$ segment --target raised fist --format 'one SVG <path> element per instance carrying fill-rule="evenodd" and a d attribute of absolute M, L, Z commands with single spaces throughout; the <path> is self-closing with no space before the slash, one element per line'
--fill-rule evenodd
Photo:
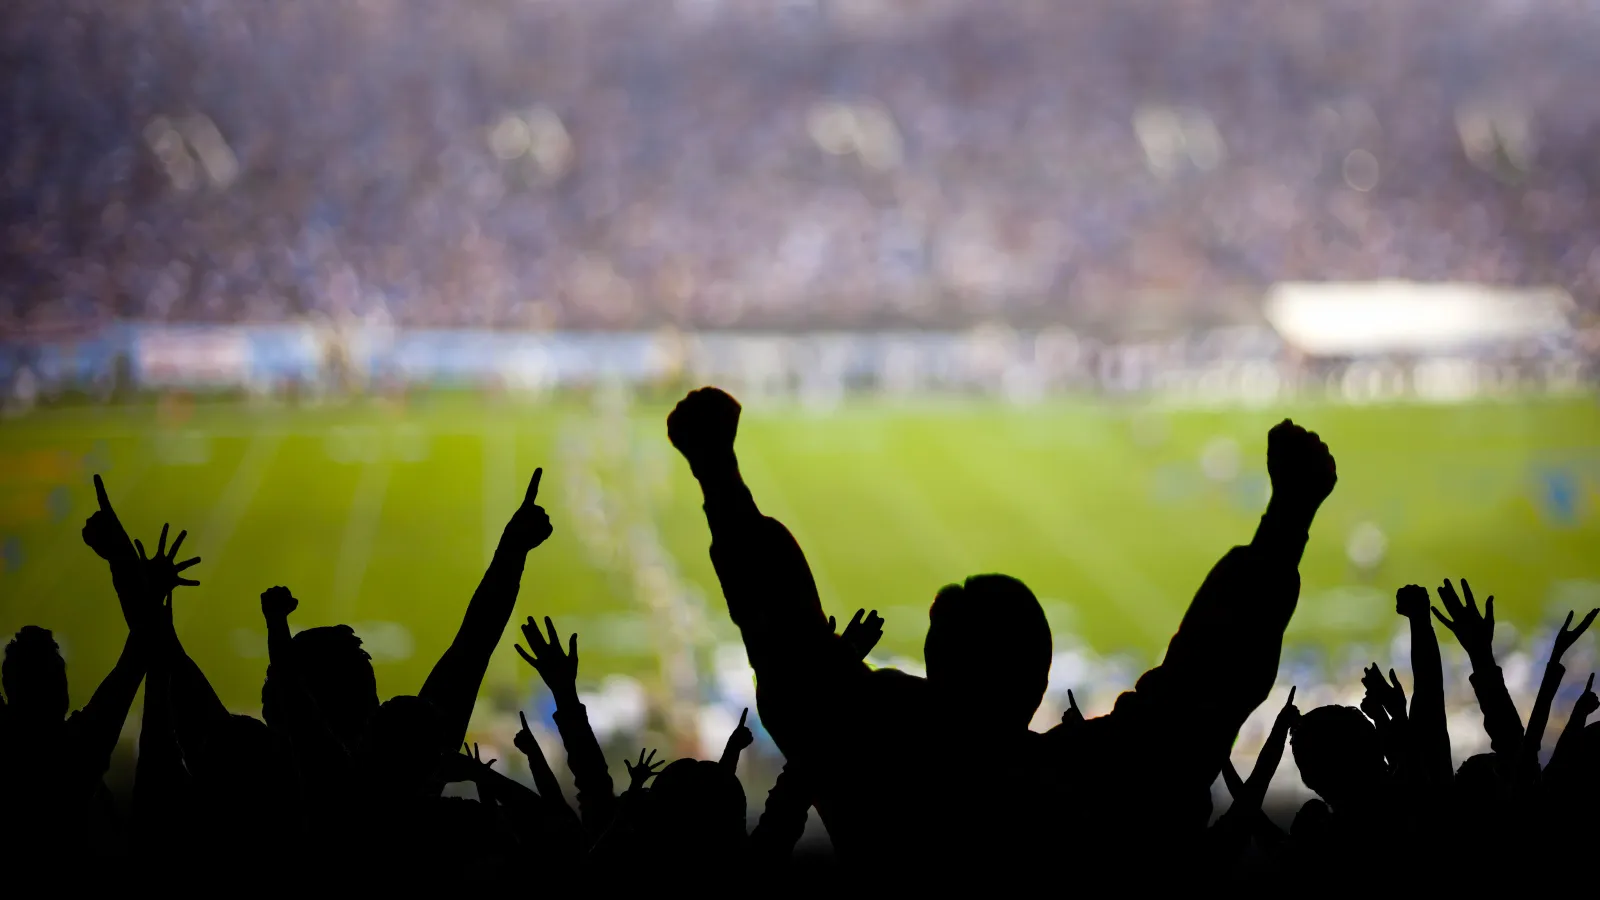
<path fill-rule="evenodd" d="M 1335 460 L 1328 448 L 1315 432 L 1310 432 L 1287 419 L 1270 430 L 1268 437 L 1268 468 L 1274 499 L 1280 498 L 1314 510 L 1330 495 L 1337 481 Z"/>
<path fill-rule="evenodd" d="M 547 512 L 536 502 L 542 476 L 542 467 L 534 472 L 522 504 L 509 521 L 503 534 L 503 540 L 511 542 L 516 549 L 525 553 L 539 546 L 552 535 L 553 531 Z"/>
<path fill-rule="evenodd" d="M 269 619 L 285 618 L 297 609 L 298 601 L 292 594 L 288 588 L 281 586 L 273 586 L 260 595 L 262 612 L 264 616 Z"/>
<path fill-rule="evenodd" d="M 741 408 L 737 401 L 724 391 L 710 386 L 689 393 L 668 416 L 667 425 L 669 439 L 693 468 L 732 459 L 733 449 Z"/>
<path fill-rule="evenodd" d="M 1429 616 L 1430 601 L 1427 589 L 1417 585 L 1406 585 L 1397 591 L 1396 600 L 1396 613 L 1409 619 L 1420 617 L 1425 618 Z"/>

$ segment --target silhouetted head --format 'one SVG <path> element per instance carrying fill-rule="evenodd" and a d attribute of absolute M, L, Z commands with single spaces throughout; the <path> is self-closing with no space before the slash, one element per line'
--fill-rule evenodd
<path fill-rule="evenodd" d="M 4 660 L 0 665 L 0 684 L 4 690 L 9 714 L 20 722 L 32 724 L 59 724 L 69 712 L 68 687 L 64 661 L 51 631 L 32 625 L 23 627 L 7 645 Z"/>
<path fill-rule="evenodd" d="M 295 635 L 292 644 L 304 684 L 313 697 L 328 726 L 345 745 L 353 747 L 359 741 L 368 718 L 379 705 L 371 658 L 350 626 L 339 625 L 306 629 Z M 270 668 L 263 690 L 263 716 L 270 725 L 274 721 L 278 704 L 274 695 L 273 674 Z"/>
<path fill-rule="evenodd" d="M 234 715 L 221 722 L 207 735 L 203 751 L 196 759 L 190 761 L 191 770 L 197 781 L 212 790 L 225 792 L 231 796 L 243 790 L 265 790 L 272 780 L 273 764 L 271 735 L 265 723 L 248 715 Z"/>
<path fill-rule="evenodd" d="M 1344 804 L 1359 803 L 1379 789 L 1386 770 L 1376 729 L 1359 709 L 1346 706 L 1323 706 L 1303 714 L 1294 728 L 1292 739 L 1293 756 L 1304 783 L 1337 810 Z"/>
<path fill-rule="evenodd" d="M 431 703 L 416 696 L 399 696 L 385 702 L 370 716 L 356 756 L 356 767 L 369 788 L 381 795 L 392 797 L 436 794 L 442 785 L 437 779 L 441 755 L 442 719 Z"/>
<path fill-rule="evenodd" d="M 746 798 L 741 784 L 735 774 L 717 762 L 685 758 L 671 763 L 656 776 L 648 798 L 649 826 L 641 831 L 647 841 L 660 842 L 662 850 L 669 856 L 724 856 L 738 852 L 745 838 Z"/>
<path fill-rule="evenodd" d="M 1454 785 L 1458 806 L 1464 811 L 1479 815 L 1493 815 L 1502 803 L 1509 800 L 1499 766 L 1499 759 L 1495 753 L 1490 752 L 1472 755 L 1459 766 L 1455 775 Z"/>
<path fill-rule="evenodd" d="M 1034 594 L 1019 580 L 1003 575 L 979 575 L 968 578 L 964 585 L 948 585 L 939 592 L 929 611 L 929 626 L 924 649 L 927 677 L 967 710 L 991 712 L 995 723 L 1008 727 L 1027 728 L 1046 691 L 1053 652 L 1052 639 L 1047 619 Z"/>

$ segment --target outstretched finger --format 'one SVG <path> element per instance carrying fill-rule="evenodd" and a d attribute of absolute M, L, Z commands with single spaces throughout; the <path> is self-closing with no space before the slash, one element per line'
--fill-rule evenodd
<path fill-rule="evenodd" d="M 174 565 L 174 572 L 181 572 L 201 562 L 201 557 L 195 557 L 178 564 Z"/>
<path fill-rule="evenodd" d="M 543 631 L 533 618 L 529 617 L 527 624 L 522 629 L 531 651 L 541 653 L 548 649 L 548 642 Z"/>
<path fill-rule="evenodd" d="M 1575 612 L 1570 610 L 1559 630 L 1563 633 L 1570 631 Z"/>
<path fill-rule="evenodd" d="M 837 628 L 835 616 L 828 616 L 828 623 L 829 631 L 833 633 L 837 633 Z"/>
<path fill-rule="evenodd" d="M 1074 692 L 1070 689 L 1068 689 L 1069 709 L 1078 710 L 1078 706 L 1076 702 Z"/>
<path fill-rule="evenodd" d="M 542 477 L 542 467 L 535 469 L 525 496 L 525 505 L 535 505 Z"/>
<path fill-rule="evenodd" d="M 169 556 L 176 558 L 179 548 L 187 536 L 187 530 L 181 530 L 168 552 Z"/>
<path fill-rule="evenodd" d="M 1593 688 L 1595 673 L 1591 672 L 1586 683 L 1585 692 L 1591 692 Z"/>
<path fill-rule="evenodd" d="M 568 657 L 575 666 L 578 658 L 578 636 L 575 631 L 569 638 Z"/>
<path fill-rule="evenodd" d="M 169 523 L 164 523 L 158 541 L 157 556 L 166 556 L 166 542 L 169 529 Z"/>
<path fill-rule="evenodd" d="M 93 476 L 93 481 L 97 496 L 98 508 L 102 511 L 109 512 L 113 512 L 113 510 L 101 477 L 98 473 Z"/>
<path fill-rule="evenodd" d="M 1485 602 L 1485 608 L 1484 617 L 1487 625 L 1492 629 L 1495 621 L 1494 610 L 1494 602 L 1495 598 L 1492 594 Z"/>
<path fill-rule="evenodd" d="M 145 550 L 141 542 L 135 538 L 134 543 L 139 557 L 142 562 L 147 562 L 148 560 Z"/>
<path fill-rule="evenodd" d="M 1291 706 L 1293 705 L 1297 689 L 1297 686 L 1292 686 L 1286 701 L 1285 706 Z"/>
<path fill-rule="evenodd" d="M 534 657 L 519 644 L 513 644 L 519 655 L 531 666 L 537 668 L 538 664 Z"/>
<path fill-rule="evenodd" d="M 545 626 L 548 633 L 548 642 L 559 651 L 560 642 L 552 621 L 551 617 L 547 616 L 544 619 Z"/>
<path fill-rule="evenodd" d="M 1454 631 L 1454 623 L 1443 615 L 1438 608 L 1430 605 L 1429 609 L 1436 618 L 1449 630 Z"/>
<path fill-rule="evenodd" d="M 746 723 L 749 710 L 748 707 L 744 708 L 740 718 L 738 727 L 742 728 L 746 727 Z"/>
<path fill-rule="evenodd" d="M 1578 627 L 1574 632 L 1575 637 L 1580 635 L 1588 629 L 1600 612 L 1600 608 L 1596 608 L 1591 610 L 1580 623 Z"/>
<path fill-rule="evenodd" d="M 530 729 L 526 719 L 525 712 L 519 710 L 519 718 L 522 731 L 531 733 L 531 729 Z"/>
<path fill-rule="evenodd" d="M 180 578 L 175 581 L 179 586 L 197 586 L 201 583 L 196 580 L 183 578 Z"/>

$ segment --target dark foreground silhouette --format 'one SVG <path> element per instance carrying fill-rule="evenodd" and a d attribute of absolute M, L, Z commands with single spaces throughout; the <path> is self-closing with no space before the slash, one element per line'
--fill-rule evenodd
<path fill-rule="evenodd" d="M 620 793 L 578 693 L 579 637 L 528 617 L 515 648 L 548 688 L 577 797 L 574 810 L 526 722 L 515 740 L 533 772 L 533 789 L 500 773 L 463 740 L 490 657 L 512 616 L 527 556 L 552 534 L 535 473 L 463 615 L 459 632 L 416 695 L 379 700 L 370 658 L 349 625 L 290 629 L 299 602 L 286 586 L 259 595 L 270 644 L 260 720 L 228 712 L 173 630 L 172 603 L 200 558 L 178 559 L 187 534 L 162 531 L 152 552 L 125 532 L 102 481 L 82 539 L 107 566 L 129 632 L 120 659 L 83 709 L 68 715 L 67 669 L 50 631 L 28 625 L 6 645 L 0 711 L 0 859 L 10 884 L 114 882 L 196 891 L 243 885 L 262 891 L 437 887 L 468 883 L 567 890 L 723 886 L 730 890 L 1004 889 L 1049 880 L 1180 888 L 1250 883 L 1375 892 L 1401 886 L 1519 888 L 1547 866 L 1562 874 L 1595 845 L 1600 795 L 1600 726 L 1592 674 L 1542 768 L 1544 732 L 1565 673 L 1561 660 L 1599 613 L 1566 616 L 1525 726 L 1493 655 L 1494 597 L 1479 605 L 1468 584 L 1398 590 L 1395 611 L 1409 623 L 1414 684 L 1375 664 L 1364 673 L 1361 707 L 1296 708 L 1292 688 L 1250 773 L 1236 772 L 1229 754 L 1240 727 L 1274 688 L 1285 629 L 1298 604 L 1300 560 L 1317 512 L 1338 482 L 1333 456 L 1317 435 L 1285 420 L 1266 435 L 1272 497 L 1250 542 L 1224 551 L 1195 593 L 1159 665 L 1138 677 L 1107 715 L 1086 719 L 1074 704 L 1049 732 L 1029 730 L 1047 687 L 1053 640 L 1040 603 L 1019 579 L 982 573 L 940 589 L 929 604 L 924 678 L 863 662 L 882 635 L 883 619 L 862 609 L 842 630 L 824 613 L 803 550 L 782 523 L 762 513 L 741 476 L 735 448 L 740 405 L 712 387 L 689 394 L 667 419 L 668 436 L 702 487 L 713 564 L 757 679 L 757 713 L 787 761 L 752 831 L 736 763 L 754 737 L 743 717 L 718 760 L 662 759 L 643 749 Z M 1452 760 L 1436 617 L 1467 653 L 1491 753 Z M 102 779 L 141 681 L 145 695 L 131 808 L 119 813 Z M 1286 749 L 1317 798 L 1304 804 L 1285 833 L 1265 813 L 1266 789 Z M 825 866 L 794 853 L 812 808 L 828 832 L 834 855 Z M 1214 817 L 1210 787 L 1221 777 L 1233 802 Z M 443 795 L 447 783 L 473 783 L 478 800 Z"/>

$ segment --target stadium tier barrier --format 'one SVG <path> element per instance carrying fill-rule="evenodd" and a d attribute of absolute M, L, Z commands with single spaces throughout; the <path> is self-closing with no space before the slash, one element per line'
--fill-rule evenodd
<path fill-rule="evenodd" d="M 1061 391 L 1115 395 L 1153 393 L 1210 403 L 1264 403 L 1313 392 L 1354 403 L 1409 397 L 1446 402 L 1503 394 L 1576 390 L 1595 380 L 1594 366 L 1563 341 L 1447 348 L 1429 354 L 1310 357 L 1295 352 L 1269 327 L 1231 327 L 1139 340 L 1101 341 L 1064 330 L 1020 332 L 998 327 L 961 332 L 762 333 L 519 333 L 469 330 L 403 331 L 370 325 L 336 328 L 308 324 L 234 327 L 120 323 L 64 337 L 0 340 L 0 384 L 9 403 L 75 391 L 103 395 L 112 389 L 275 392 L 292 387 L 338 390 L 400 385 L 537 391 L 610 382 L 643 385 L 685 381 L 734 384 L 753 394 L 790 394 L 826 401 L 856 389 L 899 395 L 935 391 L 982 392 L 1023 402 Z"/>

